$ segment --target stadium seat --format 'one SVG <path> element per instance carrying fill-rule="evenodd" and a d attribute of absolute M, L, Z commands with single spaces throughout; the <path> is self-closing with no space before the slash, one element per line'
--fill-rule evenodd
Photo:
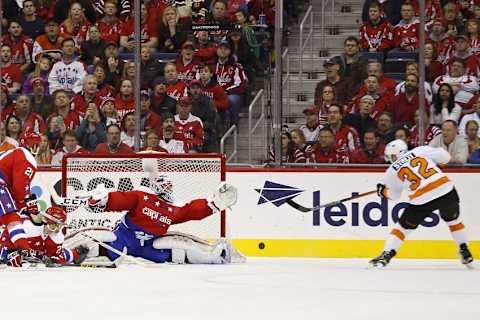
<path fill-rule="evenodd" d="M 377 62 L 383 63 L 384 59 L 384 53 L 382 52 L 360 52 L 360 55 L 364 57 L 368 60 L 372 62 L 379 61 Z"/>
<path fill-rule="evenodd" d="M 385 77 L 393 79 L 398 83 L 405 80 L 406 76 L 406 74 L 404 73 L 385 73 L 384 75 Z"/>
<path fill-rule="evenodd" d="M 405 73 L 406 69 L 406 63 L 412 61 L 417 61 L 418 57 L 418 53 L 395 51 L 388 53 L 385 60 L 384 65 L 384 72 L 389 73 Z"/>

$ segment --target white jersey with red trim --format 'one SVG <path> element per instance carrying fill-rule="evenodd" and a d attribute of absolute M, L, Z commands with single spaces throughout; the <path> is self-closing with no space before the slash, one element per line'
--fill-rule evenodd
<path fill-rule="evenodd" d="M 451 181 L 441 170 L 438 165 L 444 165 L 450 161 L 450 154 L 445 150 L 441 148 L 434 148 L 427 146 L 421 146 L 409 151 L 402 155 L 387 169 L 384 179 L 384 183 L 387 189 L 386 196 L 390 199 L 396 200 L 400 198 L 403 190 L 406 190 L 411 204 L 418 205 L 424 204 L 440 197 L 451 191 L 455 187 Z"/>

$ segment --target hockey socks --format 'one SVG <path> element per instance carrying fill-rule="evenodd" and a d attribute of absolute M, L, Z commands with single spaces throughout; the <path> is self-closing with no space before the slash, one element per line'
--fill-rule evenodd
<path fill-rule="evenodd" d="M 389 252 L 392 250 L 398 251 L 398 249 L 402 246 L 403 242 L 408 235 L 409 235 L 412 230 L 403 228 L 400 224 L 396 223 L 396 224 L 387 238 L 384 247 L 383 251 Z"/>
<path fill-rule="evenodd" d="M 461 244 L 465 243 L 468 247 L 468 242 L 465 227 L 462 222 L 460 218 L 450 221 L 446 222 L 449 227 L 452 237 L 454 240 L 458 248 L 460 248 Z"/>
<path fill-rule="evenodd" d="M 10 236 L 11 242 L 14 244 L 15 248 L 22 250 L 26 250 L 30 249 L 30 247 L 26 239 L 26 235 L 22 224 L 14 224 L 16 225 L 11 225 L 7 226 L 8 231 Z"/>

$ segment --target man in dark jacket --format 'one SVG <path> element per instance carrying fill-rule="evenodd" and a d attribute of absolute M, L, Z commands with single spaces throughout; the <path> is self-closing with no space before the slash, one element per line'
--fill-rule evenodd
<path fill-rule="evenodd" d="M 368 95 L 361 98 L 359 112 L 350 114 L 342 120 L 346 124 L 351 126 L 357 130 L 360 139 L 361 145 L 363 142 L 363 136 L 367 129 L 372 128 L 377 128 L 377 123 L 370 115 L 371 111 L 372 111 L 375 104 L 375 101 L 373 97 Z"/>
<path fill-rule="evenodd" d="M 141 87 L 144 88 L 148 87 L 152 89 L 155 85 L 154 80 L 158 75 L 163 74 L 163 65 L 158 62 L 158 60 L 153 57 L 152 50 L 148 45 L 142 45 L 141 50 L 141 72 L 140 70 L 141 78 Z"/>
<path fill-rule="evenodd" d="M 359 91 L 358 90 L 361 84 L 366 78 L 368 74 L 367 73 L 368 60 L 364 57 L 359 54 L 359 40 L 353 36 L 348 36 L 344 42 L 344 47 L 345 53 L 339 56 L 334 57 L 334 59 L 338 60 L 340 67 L 340 77 L 347 77 L 351 79 L 355 85 L 355 91 Z"/>
<path fill-rule="evenodd" d="M 155 80 L 155 84 L 151 98 L 151 110 L 161 116 L 163 114 L 167 112 L 169 113 L 176 114 L 176 100 L 167 95 L 166 92 L 167 83 L 164 77 L 160 76 Z"/>

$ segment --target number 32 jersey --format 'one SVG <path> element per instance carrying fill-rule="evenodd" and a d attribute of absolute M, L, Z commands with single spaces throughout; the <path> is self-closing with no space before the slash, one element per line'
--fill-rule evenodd
<path fill-rule="evenodd" d="M 450 155 L 446 150 L 439 148 L 434 148 L 427 146 L 420 146 L 400 156 L 387 170 L 385 174 L 384 180 L 387 190 L 386 194 L 389 199 L 396 200 L 400 198 L 403 190 L 406 190 L 411 204 L 418 205 L 424 204 L 437 198 L 451 191 L 454 186 L 450 179 L 441 171 L 440 167 L 447 164 L 450 159 Z"/>

